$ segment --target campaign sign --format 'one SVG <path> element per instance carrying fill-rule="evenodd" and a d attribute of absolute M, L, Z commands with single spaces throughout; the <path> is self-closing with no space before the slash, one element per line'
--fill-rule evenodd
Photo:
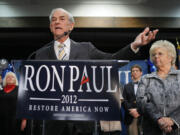
<path fill-rule="evenodd" d="M 14 68 L 19 78 L 19 89 L 18 93 L 17 114 L 18 118 L 53 120 L 120 120 L 120 100 L 118 72 L 119 64 L 117 61 L 112 61 L 108 60 L 100 61 L 95 60 L 93 61 L 13 61 Z"/>

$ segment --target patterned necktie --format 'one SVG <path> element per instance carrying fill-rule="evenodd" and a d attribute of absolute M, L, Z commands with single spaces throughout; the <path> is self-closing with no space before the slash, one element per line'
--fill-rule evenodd
<path fill-rule="evenodd" d="M 58 55 L 58 59 L 61 60 L 65 60 L 66 56 L 65 47 L 64 49 L 65 45 L 63 44 L 59 44 L 58 47 L 59 48 Z"/>

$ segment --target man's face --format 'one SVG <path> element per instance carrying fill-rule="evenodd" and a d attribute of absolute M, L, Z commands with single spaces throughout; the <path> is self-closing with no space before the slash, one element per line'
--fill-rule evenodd
<path fill-rule="evenodd" d="M 142 73 L 139 68 L 136 68 L 136 67 L 132 69 L 131 74 L 133 80 L 137 80 L 141 78 L 142 74 Z"/>
<path fill-rule="evenodd" d="M 63 32 L 68 32 L 68 31 L 73 29 L 74 25 L 74 23 L 71 23 L 69 20 L 69 19 L 68 15 L 64 12 L 60 10 L 56 10 L 52 16 L 50 25 L 50 29 L 54 36 L 56 39 L 56 37 L 61 35 L 65 33 Z"/>

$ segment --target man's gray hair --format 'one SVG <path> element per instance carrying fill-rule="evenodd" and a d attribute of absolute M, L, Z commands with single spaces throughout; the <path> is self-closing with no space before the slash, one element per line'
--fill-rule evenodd
<path fill-rule="evenodd" d="M 55 11 L 59 10 L 66 13 L 68 15 L 69 19 L 69 20 L 71 23 L 75 23 L 73 15 L 69 12 L 62 8 L 56 8 L 52 10 L 49 16 L 49 19 L 51 23 L 52 17 Z"/>
<path fill-rule="evenodd" d="M 175 64 L 176 60 L 176 52 L 175 45 L 169 41 L 165 40 L 160 40 L 155 42 L 154 42 L 151 47 L 149 51 L 150 56 L 150 60 L 152 61 L 152 57 L 153 53 L 156 48 L 165 48 L 167 51 L 169 56 L 172 57 L 172 64 L 171 62 L 172 65 Z"/>

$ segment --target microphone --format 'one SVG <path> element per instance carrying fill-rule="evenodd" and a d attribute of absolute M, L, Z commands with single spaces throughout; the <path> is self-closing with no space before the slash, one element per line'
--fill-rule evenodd
<path fill-rule="evenodd" d="M 55 41 L 58 40 L 67 35 L 70 34 L 71 31 L 70 30 L 68 31 L 63 33 L 63 34 L 56 37 Z"/>
<path fill-rule="evenodd" d="M 43 49 L 49 48 L 53 42 L 54 42 L 60 39 L 65 36 L 69 35 L 71 32 L 71 30 L 70 30 L 66 32 L 65 32 L 62 34 L 58 36 L 53 40 L 50 42 L 46 44 L 41 48 L 33 52 L 28 56 L 27 60 L 30 60 L 32 57 L 33 56 L 38 52 L 42 50 Z"/>

